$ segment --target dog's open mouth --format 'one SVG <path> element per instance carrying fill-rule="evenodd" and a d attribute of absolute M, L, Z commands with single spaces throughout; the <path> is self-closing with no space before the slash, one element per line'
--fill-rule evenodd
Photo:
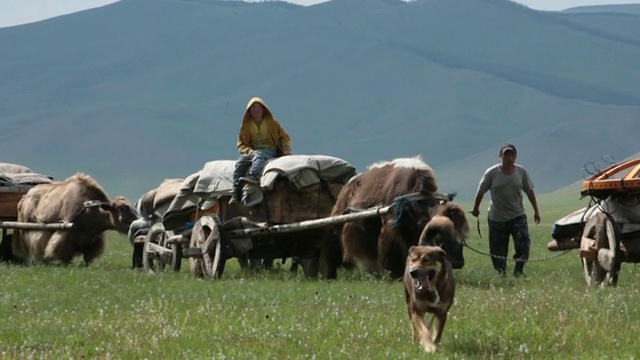
<path fill-rule="evenodd" d="M 410 271 L 411 278 L 413 278 L 415 287 L 417 291 L 427 290 L 431 288 L 431 283 L 435 277 L 436 273 L 435 269 L 414 269 Z"/>

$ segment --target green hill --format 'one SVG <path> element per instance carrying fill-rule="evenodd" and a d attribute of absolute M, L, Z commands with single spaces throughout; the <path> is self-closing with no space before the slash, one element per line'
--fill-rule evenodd
<path fill-rule="evenodd" d="M 551 192 L 585 177 L 583 165 L 609 155 L 619 160 L 638 152 L 637 135 L 640 131 L 640 18 L 621 15 L 619 22 L 609 13 L 538 12 L 505 0 L 437 0 L 406 2 L 395 0 L 336 0 L 309 7 L 279 2 L 250 3 L 223 1 L 124 0 L 111 5 L 27 25 L 0 29 L 0 60 L 0 148 L 4 161 L 18 162 L 61 179 L 81 170 L 94 176 L 114 195 L 138 196 L 167 177 L 184 177 L 198 170 L 207 160 L 236 158 L 235 139 L 247 99 L 255 95 L 263 97 L 292 136 L 295 153 L 322 153 L 347 159 L 361 170 L 375 161 L 419 154 L 435 169 L 443 191 L 457 191 L 462 200 L 471 198 L 483 169 L 497 161 L 497 152 L 503 141 L 517 144 L 520 162 L 529 168 L 539 192 Z"/>

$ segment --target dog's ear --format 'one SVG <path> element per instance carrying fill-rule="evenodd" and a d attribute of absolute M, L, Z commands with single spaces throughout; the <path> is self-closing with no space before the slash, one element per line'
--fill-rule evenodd
<path fill-rule="evenodd" d="M 408 249 L 408 254 L 411 254 L 416 247 L 417 246 L 413 245 Z"/>

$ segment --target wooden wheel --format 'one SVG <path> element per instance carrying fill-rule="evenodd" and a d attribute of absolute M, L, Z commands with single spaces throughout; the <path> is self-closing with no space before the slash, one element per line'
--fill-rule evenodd
<path fill-rule="evenodd" d="M 586 223 L 582 235 L 580 252 L 584 276 L 586 281 L 589 286 L 602 282 L 603 278 L 603 272 L 597 264 L 597 254 L 596 237 L 598 232 L 602 232 L 604 228 L 598 224 L 598 217 L 593 215 Z"/>
<path fill-rule="evenodd" d="M 225 259 L 222 259 L 222 245 L 220 229 L 223 227 L 217 215 L 206 215 L 198 219 L 193 228 L 190 240 L 190 248 L 199 248 L 202 255 L 190 258 L 190 266 L 193 275 L 197 277 L 207 277 L 214 278 L 221 277 Z"/>
<path fill-rule="evenodd" d="M 178 239 L 171 244 L 171 267 L 173 271 L 179 272 L 181 269 L 182 258 L 183 256 L 182 246 L 183 242 L 181 235 Z"/>
<path fill-rule="evenodd" d="M 190 270 L 191 274 L 195 277 L 200 278 L 204 277 L 203 268 L 203 261 L 200 255 L 201 252 L 197 243 L 201 240 L 194 235 L 196 231 L 191 233 L 189 244 L 189 250 L 195 249 L 198 250 L 198 255 L 189 255 L 189 262 Z M 195 224 L 193 229 L 195 230 Z"/>
<path fill-rule="evenodd" d="M 168 255 L 170 251 L 166 246 L 167 235 L 162 222 L 153 224 L 146 237 L 144 243 L 142 258 L 143 267 L 146 272 L 152 272 L 164 270 L 164 269 L 168 262 Z"/>
<path fill-rule="evenodd" d="M 589 286 L 602 286 L 609 285 L 616 286 L 620 267 L 619 240 L 619 235 L 617 226 L 611 217 L 603 213 L 598 213 L 587 221 L 582 235 L 581 252 L 584 276 L 586 281 Z"/>

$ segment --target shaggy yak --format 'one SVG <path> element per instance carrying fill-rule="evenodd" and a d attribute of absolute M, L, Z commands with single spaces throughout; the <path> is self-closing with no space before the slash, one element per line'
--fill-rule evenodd
<path fill-rule="evenodd" d="M 389 275 L 397 279 L 403 277 L 409 248 L 413 245 L 417 245 L 423 229 L 441 202 L 451 200 L 448 196 L 437 193 L 438 188 L 432 169 L 419 158 L 402 158 L 373 164 L 364 172 L 353 177 L 341 191 L 332 210 L 331 217 L 383 205 L 395 204 L 394 209 L 388 214 L 349 222 L 329 228 L 322 250 L 322 262 L 325 267 L 324 276 L 330 279 L 337 278 L 337 268 L 342 264 L 356 265 L 372 273 Z"/>
<path fill-rule="evenodd" d="M 64 181 L 38 185 L 30 189 L 22 198 L 18 204 L 18 222 L 39 223 L 51 223 L 70 222 L 74 224 L 71 229 L 55 231 L 27 230 L 15 230 L 12 242 L 12 251 L 16 257 L 28 263 L 43 262 L 58 260 L 66 264 L 70 263 L 75 255 L 82 255 L 87 266 L 93 260 L 102 254 L 104 247 L 104 231 L 113 229 L 126 234 L 131 223 L 138 216 L 129 201 L 122 197 L 117 197 L 112 202 L 99 184 L 88 175 L 78 173 Z"/>

